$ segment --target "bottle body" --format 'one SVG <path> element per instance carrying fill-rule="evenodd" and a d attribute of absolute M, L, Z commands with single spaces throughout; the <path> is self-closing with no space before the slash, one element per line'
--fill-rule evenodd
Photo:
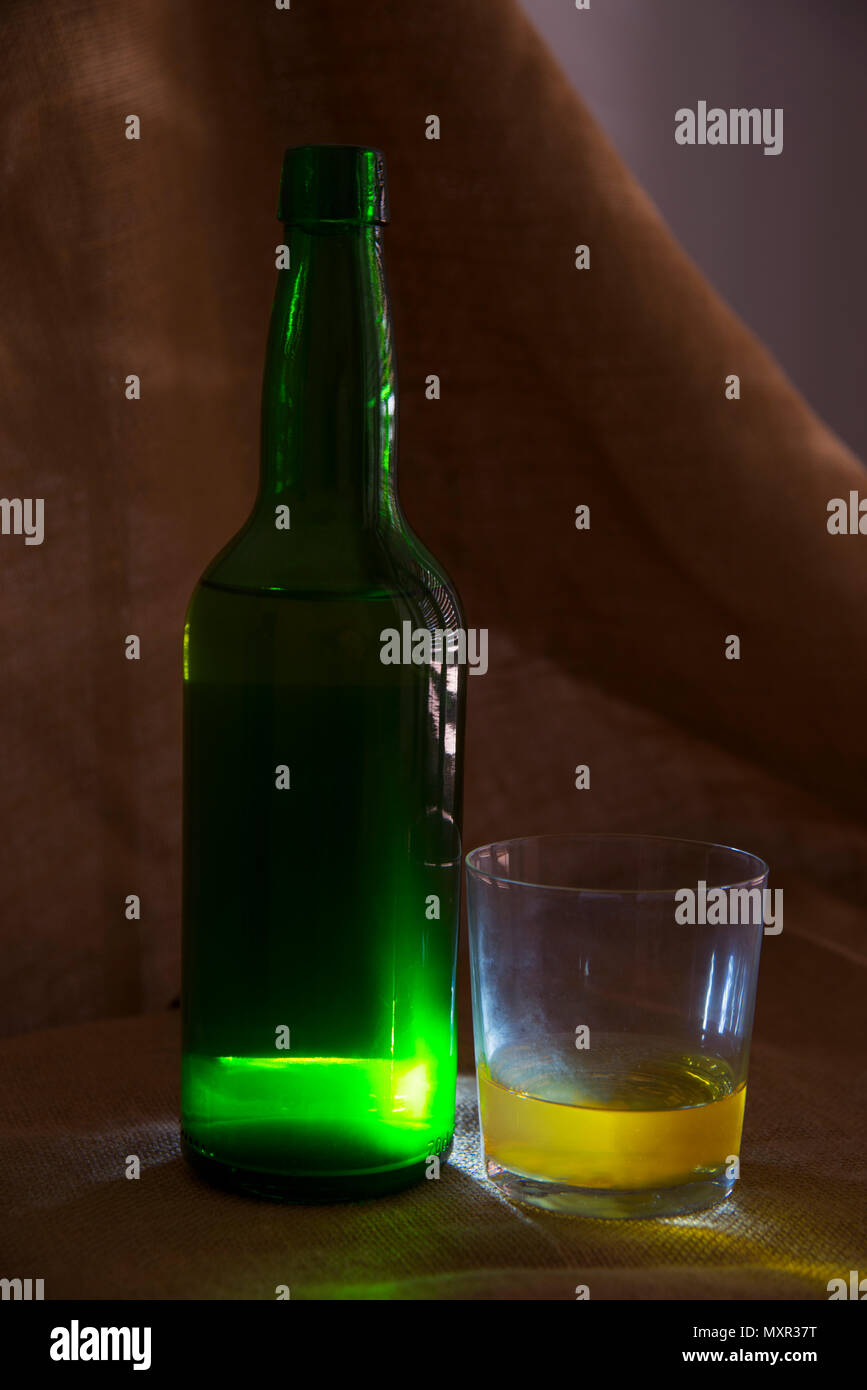
<path fill-rule="evenodd" d="M 185 635 L 184 738 L 185 795 L 182 1119 L 185 1153 L 209 1177 L 252 1192 L 298 1200 L 337 1200 L 392 1190 L 423 1175 L 430 1156 L 447 1152 L 453 1131 L 456 1069 L 454 990 L 461 865 L 460 819 L 465 668 L 447 661 L 383 661 L 388 633 L 462 627 L 459 601 L 449 581 L 405 525 L 393 484 L 393 370 L 380 333 L 336 336 L 322 352 L 310 343 L 312 298 L 287 334 L 301 279 L 325 265 L 319 281 L 339 296 L 334 264 L 370 266 L 361 231 L 329 231 L 300 238 L 303 256 L 276 299 L 262 413 L 266 440 L 291 400 L 295 433 L 304 427 L 306 469 L 293 474 L 292 433 L 276 468 L 268 447 L 260 497 L 250 522 L 205 573 L 190 602 Z M 357 322 L 380 331 L 388 306 L 375 292 Z M 303 369 L 304 391 L 291 379 Z"/>

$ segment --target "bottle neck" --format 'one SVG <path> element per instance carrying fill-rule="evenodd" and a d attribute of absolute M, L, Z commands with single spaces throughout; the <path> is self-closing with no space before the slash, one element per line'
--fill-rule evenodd
<path fill-rule="evenodd" d="M 292 530 L 309 525 L 317 530 L 389 525 L 397 516 L 395 473 L 396 395 L 391 322 L 384 273 L 381 226 L 342 224 L 338 226 L 286 226 L 283 239 L 289 251 L 289 267 L 280 270 L 271 319 L 263 387 L 259 505 L 270 509 L 282 503 L 290 506 Z"/>

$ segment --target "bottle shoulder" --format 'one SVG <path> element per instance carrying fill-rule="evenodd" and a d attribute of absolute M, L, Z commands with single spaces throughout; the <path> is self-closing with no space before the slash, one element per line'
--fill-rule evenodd
<path fill-rule="evenodd" d="M 193 594 L 201 587 L 309 599 L 369 600 L 415 596 L 432 619 L 443 619 L 440 625 L 463 626 L 463 606 L 454 581 L 401 516 L 399 525 L 386 525 L 376 528 L 337 530 L 325 527 L 293 532 L 262 523 L 254 513 L 206 567 Z"/>

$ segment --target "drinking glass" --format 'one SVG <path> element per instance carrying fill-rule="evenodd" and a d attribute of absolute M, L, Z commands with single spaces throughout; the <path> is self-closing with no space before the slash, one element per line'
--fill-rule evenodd
<path fill-rule="evenodd" d="M 509 1198 L 554 1211 L 604 1218 L 669 1216 L 705 1208 L 728 1198 L 737 1179 L 757 975 L 763 930 L 768 866 L 755 854 L 721 845 L 650 836 L 587 834 L 517 838 L 479 848 L 466 855 L 474 1028 L 480 1113 L 487 1175 Z"/>

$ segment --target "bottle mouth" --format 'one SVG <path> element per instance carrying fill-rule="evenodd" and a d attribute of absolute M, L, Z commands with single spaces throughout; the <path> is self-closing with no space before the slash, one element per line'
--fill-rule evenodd
<path fill-rule="evenodd" d="M 372 147 L 321 144 L 290 147 L 284 153 L 277 218 L 287 225 L 385 225 L 389 220 L 389 213 L 384 152 Z"/>

